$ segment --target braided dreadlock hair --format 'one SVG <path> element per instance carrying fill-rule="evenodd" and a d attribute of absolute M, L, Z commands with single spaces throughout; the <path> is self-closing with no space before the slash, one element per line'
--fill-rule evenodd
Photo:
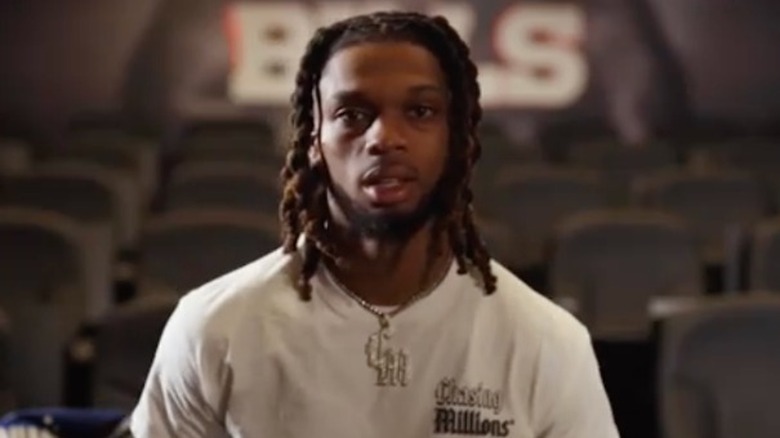
<path fill-rule="evenodd" d="M 486 293 L 491 294 L 496 288 L 496 278 L 491 271 L 489 254 L 479 235 L 474 218 L 470 185 L 472 167 L 481 154 L 481 145 L 476 132 L 482 113 L 476 67 L 470 58 L 469 49 L 444 17 L 433 17 L 411 12 L 380 12 L 356 16 L 319 29 L 310 41 L 302 58 L 296 80 L 296 88 L 291 97 L 293 112 L 291 116 L 293 135 L 281 175 L 284 191 L 280 207 L 284 253 L 296 252 L 299 238 L 303 235 L 302 262 L 298 288 L 302 298 L 309 301 L 311 294 L 310 281 L 322 257 L 338 257 L 327 237 L 326 224 L 329 214 L 327 202 L 327 179 L 323 163 L 311 164 L 308 152 L 313 143 L 313 132 L 320 127 L 314 118 L 320 114 L 318 85 L 322 71 L 329 58 L 341 48 L 365 42 L 397 41 L 417 44 L 428 50 L 438 59 L 445 74 L 450 95 L 449 110 L 450 142 L 447 167 L 438 186 L 442 191 L 438 199 L 445 214 L 435 219 L 432 248 L 438 247 L 441 239 L 446 237 L 454 253 L 459 273 L 466 273 L 470 264 L 478 270 Z"/>

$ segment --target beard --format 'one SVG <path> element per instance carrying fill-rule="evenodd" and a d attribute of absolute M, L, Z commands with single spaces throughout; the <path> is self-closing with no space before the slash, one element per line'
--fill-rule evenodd
<path fill-rule="evenodd" d="M 365 237 L 395 242 L 402 242 L 406 241 L 430 221 L 436 214 L 440 189 L 438 184 L 420 200 L 413 210 L 408 212 L 396 212 L 386 213 L 369 211 L 361 206 L 351 199 L 343 188 L 333 182 L 329 191 L 334 201 L 344 214 L 353 232 Z"/>

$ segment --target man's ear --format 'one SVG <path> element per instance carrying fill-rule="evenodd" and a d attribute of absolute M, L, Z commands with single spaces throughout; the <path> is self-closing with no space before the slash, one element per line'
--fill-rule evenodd
<path fill-rule="evenodd" d="M 319 148 L 316 144 L 312 144 L 309 148 L 308 154 L 310 163 L 312 167 L 320 164 L 322 160 L 322 156 Z"/>
<path fill-rule="evenodd" d="M 308 151 L 308 155 L 310 163 L 313 166 L 319 165 L 322 160 L 322 155 L 319 140 L 316 135 L 312 134 L 312 140 L 309 147 Z"/>

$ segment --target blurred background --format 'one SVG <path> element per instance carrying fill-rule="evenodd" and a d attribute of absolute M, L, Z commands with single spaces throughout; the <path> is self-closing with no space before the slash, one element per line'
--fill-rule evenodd
<path fill-rule="evenodd" d="M 45 406 L 129 413 L 140 391 L 163 325 L 180 295 L 277 247 L 278 176 L 288 132 L 288 100 L 304 45 L 317 27 L 353 14 L 386 9 L 414 10 L 447 16 L 470 46 L 479 68 L 485 119 L 481 129 L 483 156 L 473 182 L 482 231 L 495 257 L 535 288 L 568 308 L 590 328 L 622 437 L 777 437 L 780 416 L 773 415 L 780 397 L 780 144 L 780 3 L 773 0 L 386 1 L 28 0 L 0 2 L 0 403 L 0 414 Z"/>

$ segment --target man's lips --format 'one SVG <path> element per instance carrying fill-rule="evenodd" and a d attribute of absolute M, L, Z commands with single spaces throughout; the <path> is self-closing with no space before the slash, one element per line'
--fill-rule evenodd
<path fill-rule="evenodd" d="M 403 165 L 395 164 L 393 165 L 382 165 L 371 168 L 365 173 L 361 179 L 361 185 L 365 194 L 367 194 L 372 204 L 379 206 L 389 206 L 404 202 L 410 198 L 411 194 L 411 183 L 417 179 L 417 173 L 413 168 Z"/>
<path fill-rule="evenodd" d="M 381 165 L 373 167 L 364 173 L 361 178 L 361 186 L 392 186 L 410 182 L 418 178 L 415 170 L 409 166 L 398 164 L 392 164 L 390 165 Z"/>

